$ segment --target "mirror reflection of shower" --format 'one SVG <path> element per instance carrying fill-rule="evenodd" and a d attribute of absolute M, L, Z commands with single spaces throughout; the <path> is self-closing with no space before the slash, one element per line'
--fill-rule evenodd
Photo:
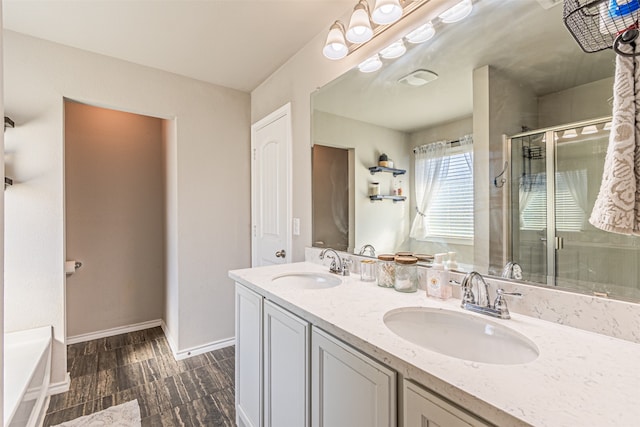
<path fill-rule="evenodd" d="M 610 131 L 610 118 L 533 131 L 513 136 L 509 140 L 511 169 L 510 202 L 511 241 L 509 259 L 521 265 L 526 280 L 588 292 L 604 293 L 621 298 L 640 298 L 640 238 L 604 232 L 590 225 L 588 220 L 600 187 Z"/>

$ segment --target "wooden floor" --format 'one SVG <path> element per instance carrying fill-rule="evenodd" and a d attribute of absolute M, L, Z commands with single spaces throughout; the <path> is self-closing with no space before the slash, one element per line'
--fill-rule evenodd
<path fill-rule="evenodd" d="M 52 396 L 44 423 L 44 427 L 54 425 L 136 399 L 139 403 L 143 427 L 184 426 L 235 426 L 234 389 L 234 347 L 228 347 L 179 361 L 175 361 L 160 327 L 111 337 L 68 346 L 68 368 L 71 378 L 70 391 Z"/>

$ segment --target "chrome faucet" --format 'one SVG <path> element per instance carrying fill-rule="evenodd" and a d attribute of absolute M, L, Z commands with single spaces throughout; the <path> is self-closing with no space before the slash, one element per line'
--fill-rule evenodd
<path fill-rule="evenodd" d="M 505 266 L 502 272 L 501 277 L 503 278 L 521 280 L 523 276 L 522 275 L 522 269 L 520 265 L 516 262 L 510 261 Z"/>
<path fill-rule="evenodd" d="M 359 255 L 363 255 L 368 251 L 370 252 L 370 256 L 375 257 L 376 255 L 375 248 L 370 244 L 366 244 L 360 249 L 359 254 Z"/>
<path fill-rule="evenodd" d="M 322 261 L 325 257 L 325 256 L 332 260 L 329 269 L 331 273 L 339 274 L 343 276 L 349 276 L 350 274 L 347 260 L 343 260 L 335 250 L 331 248 L 326 248 L 320 253 L 319 257 Z M 328 254 L 327 256 L 327 252 L 331 252 L 334 254 Z"/>
<path fill-rule="evenodd" d="M 510 319 L 510 314 L 504 296 L 510 296 L 521 297 L 522 293 L 512 292 L 506 292 L 502 289 L 496 289 L 496 298 L 492 306 L 489 293 L 489 286 L 480 273 L 474 271 L 465 275 L 461 284 L 462 292 L 461 307 L 464 309 L 502 319 Z M 472 288 L 474 279 L 475 279 L 478 296 L 477 302 Z M 481 300 L 480 295 L 481 288 L 479 282 L 482 284 L 484 289 L 484 296 Z"/>

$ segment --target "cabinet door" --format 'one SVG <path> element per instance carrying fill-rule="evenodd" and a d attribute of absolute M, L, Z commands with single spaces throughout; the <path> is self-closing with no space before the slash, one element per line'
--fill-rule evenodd
<path fill-rule="evenodd" d="M 309 427 L 309 383 L 308 379 L 309 357 L 309 323 L 288 312 L 269 301 L 265 300 L 264 309 L 264 427 Z"/>
<path fill-rule="evenodd" d="M 236 393 L 236 422 L 241 427 L 262 427 L 262 336 L 263 300 L 260 295 L 236 283 L 236 353 L 235 385 Z"/>
<path fill-rule="evenodd" d="M 396 427 L 396 373 L 318 329 L 313 328 L 312 335 L 312 427 Z"/>
<path fill-rule="evenodd" d="M 410 381 L 404 380 L 403 393 L 403 411 L 404 427 L 489 427 L 490 425 L 465 412 L 459 408 L 447 402 Z"/>

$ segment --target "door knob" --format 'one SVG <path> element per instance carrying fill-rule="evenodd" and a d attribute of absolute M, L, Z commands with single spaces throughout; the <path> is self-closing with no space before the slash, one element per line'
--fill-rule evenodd
<path fill-rule="evenodd" d="M 275 255 L 277 257 L 285 258 L 286 256 L 286 252 L 283 248 L 282 250 L 276 252 Z"/>

